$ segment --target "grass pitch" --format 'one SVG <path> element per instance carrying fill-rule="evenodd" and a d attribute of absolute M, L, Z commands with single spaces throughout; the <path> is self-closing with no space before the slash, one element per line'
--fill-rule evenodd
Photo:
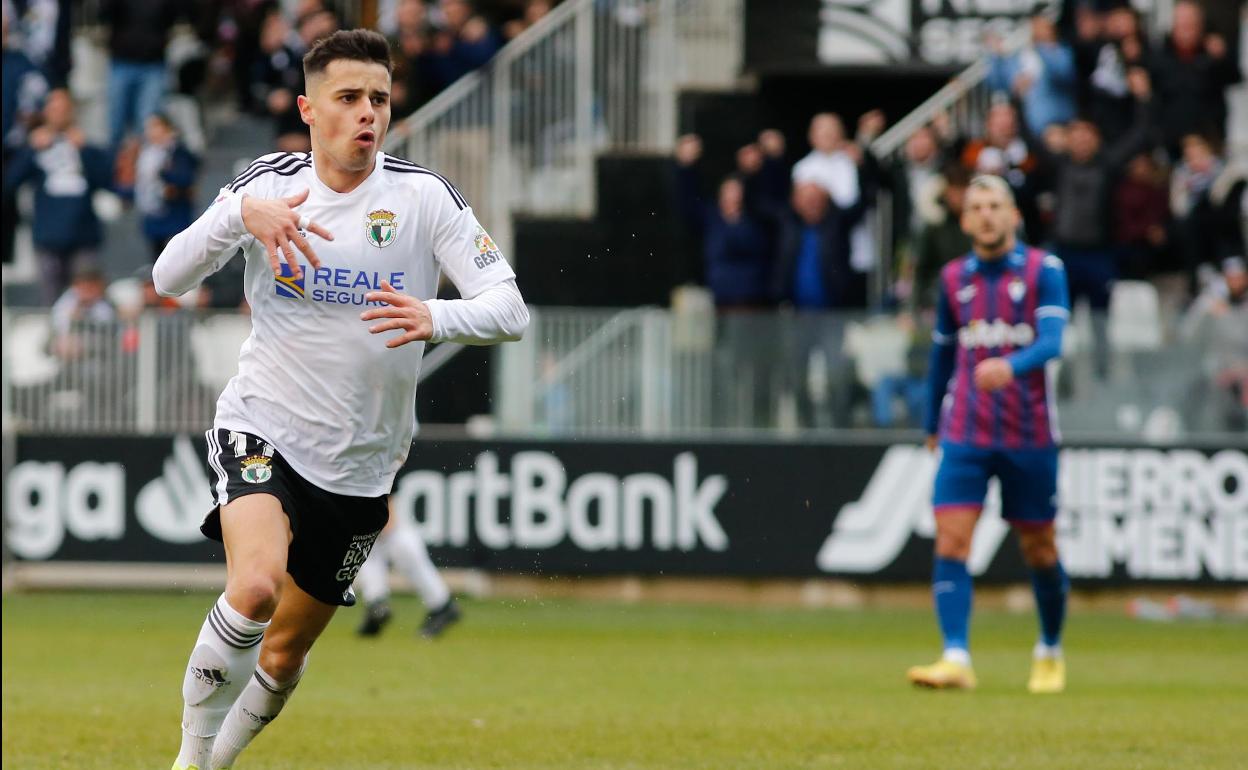
<path fill-rule="evenodd" d="M 1071 687 L 1063 696 L 1037 697 L 1024 692 L 1035 621 L 1030 615 L 980 612 L 972 624 L 980 689 L 973 693 L 915 691 L 903 681 L 906 666 L 932 660 L 937 636 L 930 614 L 911 610 L 825 611 L 549 602 L 468 602 L 465 621 L 437 643 L 418 642 L 412 634 L 423 613 L 415 600 L 399 598 L 394 622 L 379 640 L 359 641 L 352 632 L 360 611 L 342 610 L 312 654 L 308 675 L 281 717 L 241 756 L 239 770 L 290 768 L 383 769 L 638 770 L 817 768 L 894 768 L 989 769 L 1244 768 L 1248 760 L 1248 626 L 1229 624 L 1146 625 L 1115 615 L 1074 614 L 1066 640 Z M 167 769 L 177 753 L 181 674 L 195 634 L 214 597 L 208 594 L 38 593 L 3 598 L 3 766 L 8 770 Z"/>

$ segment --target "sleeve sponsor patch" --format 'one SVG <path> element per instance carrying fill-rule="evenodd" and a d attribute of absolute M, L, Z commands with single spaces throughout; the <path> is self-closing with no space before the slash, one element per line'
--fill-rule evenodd
<path fill-rule="evenodd" d="M 474 236 L 474 243 L 478 253 L 472 260 L 478 269 L 483 269 L 503 259 L 502 255 L 498 248 L 484 228 L 478 224 Z"/>

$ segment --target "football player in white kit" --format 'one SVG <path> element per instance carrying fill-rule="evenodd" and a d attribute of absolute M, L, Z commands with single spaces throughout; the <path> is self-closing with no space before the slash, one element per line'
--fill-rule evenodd
<path fill-rule="evenodd" d="M 338 607 L 355 602 L 349 588 L 387 519 L 387 496 L 412 444 L 417 377 L 426 340 L 486 344 L 521 338 L 529 320 L 512 271 L 455 187 L 436 173 L 380 152 L 390 120 L 391 63 L 386 39 L 371 30 L 338 31 L 315 45 L 303 59 L 308 94 L 297 97 L 302 118 L 310 127 L 312 152 L 266 154 L 235 179 L 192 226 L 171 240 L 153 268 L 154 287 L 165 297 L 190 291 L 242 248 L 246 259 L 245 292 L 252 309 L 252 333 L 240 351 L 239 370 L 220 395 L 213 429 L 208 432 L 208 462 L 216 504 L 200 529 L 224 543 L 227 566 L 226 590 L 210 610 L 191 653 L 183 685 L 182 744 L 174 770 L 229 769 L 242 749 L 277 716 L 303 674 L 309 650 Z M 445 271 L 464 299 L 435 300 L 440 271 Z"/>

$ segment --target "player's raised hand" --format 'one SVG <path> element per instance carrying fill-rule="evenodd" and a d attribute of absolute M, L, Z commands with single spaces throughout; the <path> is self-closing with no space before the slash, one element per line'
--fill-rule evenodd
<path fill-rule="evenodd" d="M 988 391 L 995 391 L 1009 384 L 1014 378 L 1013 369 L 1008 360 L 999 357 L 985 359 L 976 366 L 973 373 L 974 383 L 978 389 Z"/>
<path fill-rule="evenodd" d="M 299 213 L 294 209 L 306 201 L 310 191 L 306 189 L 302 192 L 285 198 L 269 199 L 245 196 L 242 202 L 241 213 L 245 228 L 265 246 L 274 275 L 280 275 L 279 248 L 287 262 L 295 279 L 302 278 L 302 272 L 296 257 L 296 251 L 303 253 L 313 268 L 319 268 L 322 264 L 301 230 L 311 232 L 327 240 L 333 241 L 332 233 Z"/>
<path fill-rule="evenodd" d="M 385 306 L 373 307 L 361 313 L 361 320 L 368 321 L 379 319 L 387 319 L 369 327 L 370 333 L 375 334 L 397 329 L 403 330 L 403 334 L 388 341 L 385 347 L 396 348 L 410 342 L 427 340 L 431 338 L 433 331 L 432 317 L 427 305 L 416 297 L 398 292 L 389 282 L 382 280 L 380 289 L 366 293 L 365 300 L 387 302 Z"/>

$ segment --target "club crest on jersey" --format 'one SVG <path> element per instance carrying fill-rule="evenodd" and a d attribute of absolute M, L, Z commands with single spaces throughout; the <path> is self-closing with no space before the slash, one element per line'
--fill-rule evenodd
<path fill-rule="evenodd" d="M 264 456 L 248 456 L 241 461 L 241 476 L 243 480 L 253 484 L 259 484 L 267 481 L 272 477 L 271 458 Z"/>
<path fill-rule="evenodd" d="M 383 248 L 393 243 L 397 235 L 397 216 L 393 212 L 383 209 L 378 209 L 368 213 L 366 220 L 366 236 L 369 242 L 378 248 Z"/>
<path fill-rule="evenodd" d="M 501 252 L 483 227 L 478 224 L 474 238 L 474 242 L 479 254 L 474 259 L 475 264 L 480 270 L 502 259 Z"/>
<path fill-rule="evenodd" d="M 1026 284 L 1021 278 L 1014 278 L 1007 286 L 1007 291 L 1012 301 L 1019 302 L 1023 299 L 1026 291 Z"/>

